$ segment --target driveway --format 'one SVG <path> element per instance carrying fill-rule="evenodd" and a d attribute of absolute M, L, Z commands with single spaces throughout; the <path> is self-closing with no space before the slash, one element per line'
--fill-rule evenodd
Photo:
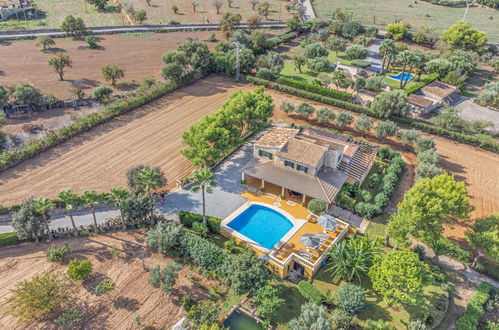
<path fill-rule="evenodd" d="M 459 100 L 453 105 L 460 110 L 459 116 L 463 119 L 467 121 L 472 122 L 479 120 L 491 121 L 495 125 L 485 130 L 491 133 L 499 133 L 499 111 L 495 111 L 475 103 L 470 99 L 462 95 Z"/>
<path fill-rule="evenodd" d="M 379 39 L 374 39 L 371 44 L 367 47 L 368 49 L 368 55 L 366 59 L 364 60 L 371 62 L 371 66 L 367 67 L 367 70 L 374 72 L 381 72 L 382 63 L 382 59 L 380 55 L 379 56 L 379 51 L 381 40 Z"/>
<path fill-rule="evenodd" d="M 251 144 L 246 143 L 218 166 L 214 170 L 218 186 L 214 188 L 211 194 L 206 193 L 206 211 L 207 215 L 223 219 L 233 212 L 239 207 L 246 202 L 246 198 L 241 197 L 240 194 L 244 191 L 244 187 L 240 184 L 241 174 L 240 169 L 251 159 L 253 148 Z M 190 190 L 183 189 L 167 194 L 164 203 L 157 207 L 159 213 L 169 216 L 175 216 L 180 211 L 187 211 L 200 214 L 202 213 L 202 197 L 201 192 L 192 193 Z"/>

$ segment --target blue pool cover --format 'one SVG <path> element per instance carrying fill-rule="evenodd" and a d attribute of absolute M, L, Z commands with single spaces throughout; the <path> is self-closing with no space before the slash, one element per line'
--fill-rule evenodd
<path fill-rule="evenodd" d="M 404 77 L 403 77 L 402 81 L 405 82 L 412 79 L 414 76 L 414 74 L 404 73 Z M 401 72 L 397 75 L 388 75 L 389 78 L 396 80 L 401 80 L 402 76 L 402 72 Z"/>
<path fill-rule="evenodd" d="M 227 226 L 232 229 L 238 232 L 269 250 L 272 249 L 275 244 L 279 242 L 282 238 L 294 225 L 282 214 L 270 208 L 260 205 L 252 205 L 230 222 Z"/>

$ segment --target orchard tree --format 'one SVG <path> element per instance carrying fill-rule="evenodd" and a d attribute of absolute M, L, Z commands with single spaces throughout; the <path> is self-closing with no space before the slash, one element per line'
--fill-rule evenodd
<path fill-rule="evenodd" d="M 223 4 L 222 0 L 214 0 L 213 5 L 215 6 L 217 14 L 219 14 L 219 10 L 222 8 Z"/>
<path fill-rule="evenodd" d="M 124 70 L 115 65 L 107 65 L 102 68 L 102 72 L 104 77 L 106 81 L 111 81 L 111 86 L 115 86 L 117 80 L 125 77 L 125 73 Z"/>
<path fill-rule="evenodd" d="M 469 50 L 479 50 L 487 42 L 487 38 L 484 32 L 472 27 L 468 22 L 460 21 L 451 26 L 451 27 L 443 32 L 441 37 L 442 41 L 451 47 L 460 49 Z"/>
<path fill-rule="evenodd" d="M 46 35 L 44 36 L 39 36 L 36 40 L 36 45 L 37 47 L 41 47 L 44 52 L 49 46 L 51 46 L 55 45 L 55 42 L 52 37 Z"/>
<path fill-rule="evenodd" d="M 251 29 L 256 29 L 260 26 L 262 19 L 261 15 L 255 14 L 250 16 L 247 19 L 247 23 Z M 261 30 L 260 32 L 264 34 L 263 30 L 262 32 Z M 265 40 L 266 42 L 266 39 Z"/>
<path fill-rule="evenodd" d="M 197 1 L 192 1 L 191 4 L 193 8 L 193 12 L 197 12 L 196 11 L 197 6 L 199 6 L 199 2 Z"/>
<path fill-rule="evenodd" d="M 295 55 L 294 57 L 293 55 L 293 61 L 295 68 L 295 70 L 298 70 L 300 74 L 301 72 L 302 74 L 302 66 L 305 65 L 306 61 L 305 57 L 299 55 Z"/>
<path fill-rule="evenodd" d="M 133 14 L 133 18 L 139 25 L 143 24 L 143 22 L 147 20 L 147 12 L 143 9 L 138 11 L 137 11 Z"/>
<path fill-rule="evenodd" d="M 398 127 L 393 121 L 387 120 L 379 123 L 375 128 L 375 137 L 383 139 L 389 136 L 395 136 L 398 130 Z"/>
<path fill-rule="evenodd" d="M 225 35 L 228 40 L 232 34 L 235 26 L 239 24 L 240 24 L 242 18 L 241 14 L 232 14 L 227 12 L 226 14 L 225 12 L 220 23 L 220 28 L 222 32 L 224 32 Z"/>
<path fill-rule="evenodd" d="M 109 0 L 87 0 L 89 3 L 93 5 L 100 10 L 104 10 L 107 5 Z"/>
<path fill-rule="evenodd" d="M 60 81 L 64 80 L 64 76 L 65 70 L 68 67 L 72 67 L 72 62 L 68 54 L 58 53 L 56 56 L 49 58 L 48 62 L 50 66 L 54 69 L 59 76 Z"/>
<path fill-rule="evenodd" d="M 255 10 L 256 6 L 259 4 L 259 0 L 250 0 L 250 2 L 252 6 L 252 10 Z"/>
<path fill-rule="evenodd" d="M 384 256 L 376 256 L 373 266 L 369 269 L 369 275 L 374 289 L 382 295 L 385 302 L 392 306 L 400 306 L 414 304 L 423 297 L 423 290 L 430 280 L 429 266 L 425 263 L 419 260 L 419 256 L 412 251 L 396 250 Z"/>
<path fill-rule="evenodd" d="M 427 178 L 432 178 L 441 175 L 444 171 L 434 163 L 427 162 L 423 162 L 420 160 L 418 165 L 415 170 L 415 177 L 416 181 L 418 181 Z"/>
<path fill-rule="evenodd" d="M 313 43 L 310 43 L 304 47 L 304 57 L 307 59 L 311 59 L 319 57 L 325 57 L 329 54 L 326 48 L 320 44 L 316 42 L 311 42 Z"/>
<path fill-rule="evenodd" d="M 331 109 L 327 108 L 321 108 L 317 113 L 317 122 L 322 125 L 329 124 L 329 122 L 334 120 L 335 118 L 335 114 Z"/>
<path fill-rule="evenodd" d="M 344 111 L 340 112 L 336 115 L 336 119 L 335 121 L 337 126 L 341 129 L 345 127 L 346 125 L 350 125 L 354 120 L 354 116 L 351 114 L 347 112 L 342 112 Z"/>
<path fill-rule="evenodd" d="M 271 6 L 269 2 L 267 1 L 264 2 L 258 6 L 258 13 L 263 16 L 264 16 L 267 21 L 270 13 L 270 8 Z"/>
<path fill-rule="evenodd" d="M 78 19 L 71 15 L 68 15 L 62 23 L 61 27 L 62 31 L 67 33 L 71 36 L 74 37 L 78 37 L 84 34 L 86 30 L 86 27 L 82 18 L 78 17 Z"/>
<path fill-rule="evenodd" d="M 471 231 L 466 233 L 467 239 L 470 244 L 479 251 L 479 252 L 473 263 L 475 265 L 480 257 L 484 255 L 499 264 L 499 213 L 492 213 L 490 216 L 476 219 L 474 223 L 471 227 Z"/>
<path fill-rule="evenodd" d="M 95 99 L 104 104 L 108 103 L 113 92 L 113 89 L 107 86 L 99 86 L 94 89 L 92 94 Z"/>
<path fill-rule="evenodd" d="M 34 199 L 28 199 L 23 202 L 20 207 L 19 210 L 13 213 L 11 221 L 11 224 L 15 230 L 19 239 L 24 240 L 39 240 L 39 237 L 43 236 L 45 232 L 45 221 L 42 215 L 36 210 L 35 203 L 36 203 Z"/>
<path fill-rule="evenodd" d="M 322 305 L 318 305 L 312 302 L 307 302 L 301 306 L 301 313 L 297 318 L 293 319 L 288 323 L 288 327 L 292 330 L 308 330 L 312 329 L 317 330 L 331 330 L 332 328 L 328 317 L 326 308 Z"/>
<path fill-rule="evenodd" d="M 189 63 L 189 59 L 186 54 L 186 53 L 182 51 L 175 50 L 165 53 L 163 56 L 163 61 L 165 64 L 162 69 L 162 74 L 165 79 L 169 79 L 175 81 L 177 81 L 184 76 L 187 69 L 186 67 Z"/>
<path fill-rule="evenodd" d="M 295 111 L 302 117 L 305 119 L 307 119 L 315 113 L 315 108 L 308 103 L 304 102 L 300 104 L 299 104 Z"/>
<path fill-rule="evenodd" d="M 326 44 L 327 48 L 335 52 L 336 56 L 338 55 L 338 52 L 342 52 L 346 50 L 347 40 L 343 38 L 339 37 L 331 37 L 327 39 Z"/>
<path fill-rule="evenodd" d="M 39 105 L 43 104 L 43 96 L 38 88 L 36 88 L 26 83 L 20 83 L 16 85 L 16 86 L 14 91 L 12 95 L 16 104 L 20 104 Z"/>
<path fill-rule="evenodd" d="M 433 138 L 429 136 L 425 137 L 421 137 L 417 139 L 415 144 L 414 149 L 417 154 L 430 150 L 435 150 L 436 146 L 435 142 Z"/>
<path fill-rule="evenodd" d="M 458 182 L 446 172 L 436 177 L 419 180 L 404 196 L 403 201 L 398 204 L 397 211 L 390 220 L 388 228 L 389 235 L 395 238 L 400 242 L 407 243 L 410 235 L 419 239 L 426 243 L 438 254 L 443 231 L 444 224 L 452 223 L 457 219 L 467 219 L 473 207 L 470 205 L 468 192 L 464 182 Z"/>
<path fill-rule="evenodd" d="M 371 108 L 375 114 L 381 118 L 387 118 L 393 114 L 402 116 L 407 115 L 410 110 L 410 105 L 407 98 L 406 94 L 400 90 L 393 90 L 380 93 L 374 99 L 371 105 Z"/>
<path fill-rule="evenodd" d="M 148 282 L 155 288 L 161 288 L 164 292 L 168 294 L 172 291 L 178 276 L 179 271 L 182 269 L 182 265 L 174 261 L 173 261 L 165 265 L 161 270 L 160 264 L 155 266 L 150 270 L 150 277 Z"/>
<path fill-rule="evenodd" d="M 365 81 L 365 85 L 366 89 L 371 90 L 369 91 L 379 92 L 383 90 L 386 86 L 386 84 L 384 80 L 384 76 L 370 76 L 372 77 L 368 77 Z"/>
<path fill-rule="evenodd" d="M 363 133 L 368 134 L 370 130 L 372 127 L 373 122 L 371 118 L 368 117 L 364 114 L 363 114 L 356 120 L 354 128 L 355 126 L 355 128 Z"/>
<path fill-rule="evenodd" d="M 409 129 L 411 130 L 401 130 L 397 135 L 398 138 L 403 145 L 412 145 L 420 138 L 421 134 L 422 133 L 418 130 L 414 129 Z"/>

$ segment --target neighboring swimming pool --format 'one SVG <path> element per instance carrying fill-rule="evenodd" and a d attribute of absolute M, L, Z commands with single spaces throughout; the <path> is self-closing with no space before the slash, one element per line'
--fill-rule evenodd
<path fill-rule="evenodd" d="M 222 324 L 222 327 L 227 328 L 231 330 L 263 330 L 264 328 L 254 319 L 245 313 L 235 309 Z"/>
<path fill-rule="evenodd" d="M 404 73 L 403 78 L 402 77 L 402 72 L 398 73 L 400 74 L 394 75 L 388 75 L 388 77 L 395 80 L 399 80 L 400 82 L 401 78 L 403 82 L 405 82 L 411 80 L 414 76 L 414 74 Z"/>
<path fill-rule="evenodd" d="M 269 250 L 271 250 L 295 225 L 284 215 L 280 212 L 265 206 L 256 204 L 252 204 L 227 224 L 226 226 L 243 235 L 258 244 Z"/>

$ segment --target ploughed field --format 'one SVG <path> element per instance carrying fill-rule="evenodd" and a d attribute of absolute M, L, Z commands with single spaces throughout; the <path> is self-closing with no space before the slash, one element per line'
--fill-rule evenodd
<path fill-rule="evenodd" d="M 169 297 L 160 289 L 153 288 L 148 282 L 150 269 L 159 263 L 163 267 L 169 260 L 163 256 L 152 252 L 147 247 L 145 231 L 124 232 L 63 240 L 58 240 L 55 244 L 60 245 L 67 243 L 71 245 L 73 251 L 68 258 L 88 259 L 93 265 L 93 271 L 89 278 L 82 283 L 75 281 L 74 292 L 75 302 L 68 306 L 76 308 L 82 313 L 81 327 L 88 329 L 133 329 L 138 315 L 143 326 L 150 326 L 170 328 L 185 315 L 177 301 L 184 293 L 189 293 L 196 301 L 207 298 L 207 293 L 186 277 L 190 274 L 203 285 L 210 287 L 214 286 L 214 281 L 209 281 L 185 267 L 181 270 L 173 291 L 174 297 Z M 4 314 L 6 299 L 11 296 L 10 290 L 15 288 L 16 283 L 26 280 L 43 271 L 67 271 L 67 263 L 53 263 L 46 260 L 45 252 L 52 243 L 26 243 L 1 249 L 0 260 L 0 329 L 44 329 L 55 328 L 55 324 L 50 322 L 31 322 L 27 324 L 17 324 L 17 319 Z M 106 277 L 117 283 L 115 289 L 109 293 L 99 296 L 95 295 L 95 286 Z"/>
<path fill-rule="evenodd" d="M 176 180 L 189 176 L 194 167 L 180 153 L 182 132 L 201 117 L 214 111 L 236 90 L 253 90 L 256 86 L 238 84 L 227 78 L 215 75 L 211 75 L 149 104 L 91 130 L 12 168 L 0 173 L 0 205 L 8 206 L 18 204 L 28 196 L 55 198 L 60 189 L 72 189 L 78 193 L 91 189 L 99 191 L 107 191 L 113 187 L 126 185 L 125 172 L 129 167 L 139 164 L 154 166 L 160 166 L 167 176 L 170 188 L 174 186 Z M 472 217 L 487 215 L 499 209 L 499 155 L 435 136 L 438 151 L 442 157 L 441 166 L 461 180 L 465 181 L 475 207 Z M 271 90 L 265 90 L 273 97 L 276 108 L 273 121 L 293 121 L 303 124 L 307 122 L 295 117 L 289 117 L 277 108 L 285 98 L 297 104 L 306 100 Z M 459 240 L 464 240 L 465 225 L 458 224 L 447 230 L 447 235 Z M 396 198 L 401 201 L 403 192 L 410 187 L 410 179 L 404 179 L 402 184 L 404 189 L 398 189 Z M 415 156 L 406 150 L 403 157 L 412 165 L 416 165 Z M 390 139 L 384 142 L 400 150 L 402 145 Z M 330 106 L 314 102 L 309 102 L 317 109 Z M 347 133 L 356 135 L 355 131 L 347 129 Z M 360 138 L 374 141 L 371 137 L 365 136 Z"/>

